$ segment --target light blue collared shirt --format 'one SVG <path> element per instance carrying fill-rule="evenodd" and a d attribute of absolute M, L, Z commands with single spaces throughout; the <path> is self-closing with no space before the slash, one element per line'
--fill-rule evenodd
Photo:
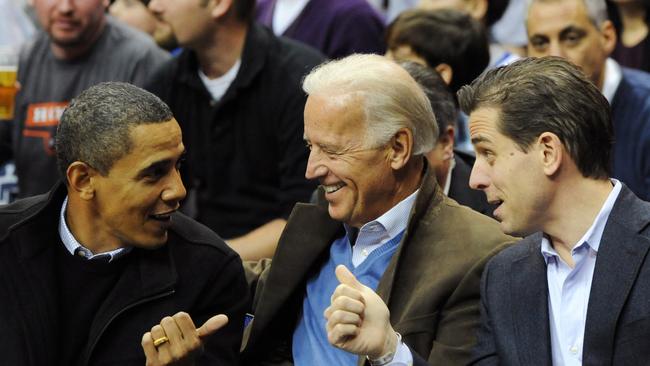
<path fill-rule="evenodd" d="M 406 229 L 409 221 L 409 215 L 414 204 L 419 190 L 419 189 L 393 207 L 377 219 L 363 225 L 360 229 L 355 242 L 352 248 L 352 263 L 356 267 L 363 263 L 370 253 L 388 242 Z M 407 345 L 400 341 L 397 347 L 393 361 L 385 366 L 409 366 L 413 364 L 413 358 L 410 350 Z M 344 225 L 349 237 L 350 235 L 350 228 L 346 225 Z"/>
<path fill-rule="evenodd" d="M 67 209 L 68 198 L 66 197 L 62 205 L 60 216 L 60 219 L 58 231 L 61 239 L 68 252 L 73 255 L 75 254 L 90 260 L 109 257 L 108 263 L 129 252 L 131 248 L 127 247 L 120 248 L 107 252 L 94 254 L 88 249 L 80 244 L 73 235 L 69 229 L 66 222 L 65 217 L 66 207 Z"/>
<path fill-rule="evenodd" d="M 618 180 L 610 179 L 615 184 L 592 225 L 570 252 L 576 267 L 572 268 L 564 262 L 552 246 L 548 238 L 544 237 L 541 244 L 541 251 L 547 265 L 547 277 L 549 293 L 549 316 L 553 365 L 577 366 L 582 365 L 584 336 L 588 302 L 596 260 L 600 243 L 606 223 L 615 202 L 620 193 L 622 185 Z"/>
<path fill-rule="evenodd" d="M 395 237 L 400 233 L 406 229 L 410 212 L 415 202 L 416 197 L 419 191 L 419 189 L 393 207 L 377 219 L 363 225 L 360 229 L 352 249 L 352 264 L 356 267 L 363 263 L 370 253 Z M 345 228 L 348 233 L 348 237 L 350 237 L 350 228 L 345 224 Z"/>

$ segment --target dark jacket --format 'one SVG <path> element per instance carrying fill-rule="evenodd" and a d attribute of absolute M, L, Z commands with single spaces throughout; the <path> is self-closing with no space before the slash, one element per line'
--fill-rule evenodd
<path fill-rule="evenodd" d="M 475 340 L 475 332 L 479 322 L 479 282 L 485 263 L 514 238 L 502 234 L 496 221 L 458 204 L 444 195 L 432 174 L 427 173 L 424 178 L 401 243 L 380 280 L 377 292 L 388 306 L 393 326 L 413 352 L 416 365 L 428 362 L 432 365 L 465 365 Z M 271 266 L 263 273 L 257 286 L 255 313 L 243 357 L 246 365 L 292 365 L 291 342 L 305 294 L 306 282 L 316 274 L 328 258 L 331 242 L 342 234 L 343 224 L 331 219 L 326 207 L 308 204 L 297 204 L 284 231 Z"/>
<path fill-rule="evenodd" d="M 187 171 L 184 178 L 185 185 L 197 193 L 197 219 L 226 239 L 240 236 L 274 219 L 287 217 L 297 201 L 307 202 L 316 184 L 307 181 L 304 176 L 308 154 L 303 139 L 303 113 L 306 97 L 301 87 L 302 77 L 324 59 L 316 51 L 296 42 L 276 37 L 268 30 L 254 24 L 248 30 L 241 60 L 241 67 L 235 79 L 221 100 L 215 102 L 198 76 L 199 66 L 195 52 L 187 50 L 156 73 L 147 88 L 168 104 L 182 128 L 184 144 L 187 150 Z"/>
<path fill-rule="evenodd" d="M 88 334 L 78 334 L 87 341 L 80 353 L 80 365 L 144 365 L 145 357 L 141 345 L 142 335 L 167 316 L 184 310 L 191 315 L 197 327 L 213 315 L 224 312 L 230 318 L 230 323 L 207 341 L 201 365 L 235 365 L 237 362 L 245 309 L 248 305 L 248 294 L 240 259 L 221 239 L 208 229 L 181 214 L 175 214 L 166 245 L 154 250 L 134 249 L 124 256 L 131 258 L 110 293 L 96 313 Z M 58 326 L 58 287 L 54 274 L 57 245 L 63 245 L 57 230 L 61 206 L 66 193 L 65 187 L 61 186 L 47 195 L 31 197 L 0 209 L 0 307 L 0 352 L 3 365 L 39 366 L 57 364 Z"/>
<path fill-rule="evenodd" d="M 647 257 L 650 246 L 650 204 L 637 198 L 626 186 L 622 190 L 614 205 L 606 224 L 600 244 L 589 297 L 584 334 L 583 365 L 646 365 L 650 359 L 650 262 Z M 473 365 L 551 365 L 552 361 L 549 318 L 547 268 L 540 250 L 542 234 L 537 232 L 497 255 L 487 266 L 482 278 L 481 301 L 482 320 Z"/>

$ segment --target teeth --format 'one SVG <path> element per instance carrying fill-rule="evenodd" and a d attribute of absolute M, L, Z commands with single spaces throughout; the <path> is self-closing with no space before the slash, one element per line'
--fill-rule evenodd
<path fill-rule="evenodd" d="M 329 194 L 337 191 L 341 188 L 345 186 L 345 184 L 343 183 L 339 183 L 335 185 L 323 185 L 325 192 Z"/>

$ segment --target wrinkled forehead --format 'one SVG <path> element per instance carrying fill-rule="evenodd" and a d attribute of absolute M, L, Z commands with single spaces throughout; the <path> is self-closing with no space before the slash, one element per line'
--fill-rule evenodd
<path fill-rule="evenodd" d="M 315 139 L 321 139 L 330 141 L 343 139 L 347 141 L 360 140 L 364 140 L 366 128 L 366 118 L 364 106 L 364 99 L 362 95 L 351 93 L 339 95 L 328 95 L 328 93 L 311 94 L 307 100 L 305 107 L 304 118 L 305 127 L 304 132 L 306 140 L 311 141 Z"/>
<path fill-rule="evenodd" d="M 590 20 L 587 8 L 583 0 L 539 0 L 530 2 L 526 16 L 526 25 L 529 35 L 538 32 L 542 29 L 559 31 L 563 28 L 570 26 L 581 27 L 594 26 L 593 21 Z"/>

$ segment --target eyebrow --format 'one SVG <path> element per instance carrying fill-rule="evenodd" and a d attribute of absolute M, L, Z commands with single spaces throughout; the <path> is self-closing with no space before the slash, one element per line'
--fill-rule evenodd
<path fill-rule="evenodd" d="M 560 33 L 560 38 L 566 37 L 569 33 L 575 32 L 576 33 L 581 37 L 582 37 L 587 33 L 584 29 L 577 27 L 573 25 L 570 25 L 562 30 Z"/>
<path fill-rule="evenodd" d="M 485 142 L 489 143 L 492 142 L 491 140 L 486 137 L 482 135 L 479 135 L 471 138 L 471 143 L 474 145 Z"/>

